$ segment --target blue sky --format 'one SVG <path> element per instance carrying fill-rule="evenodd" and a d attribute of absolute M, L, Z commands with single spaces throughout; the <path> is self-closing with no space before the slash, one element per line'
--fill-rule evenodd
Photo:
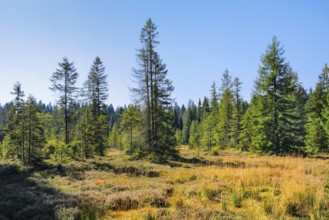
<path fill-rule="evenodd" d="M 222 1 L 205 1 L 183 0 L 178 1 L 126 0 L 115 1 L 107 0 L 20 0 L 0 0 L 0 103 L 3 104 L 13 99 L 10 93 L 15 82 L 20 81 L 26 94 L 32 94 L 39 100 L 54 103 L 55 97 L 49 89 L 50 83 L 49 79 L 64 56 L 74 62 L 79 74 L 78 87 L 84 82 L 95 57 L 99 56 L 106 67 L 110 91 L 108 103 L 112 103 L 116 106 L 131 103 L 129 88 L 133 85 L 131 78 L 132 69 L 136 64 L 136 51 L 140 46 L 139 39 L 140 31 L 149 16 L 158 27 L 160 44 L 158 50 L 169 70 L 168 77 L 173 80 L 175 90 L 173 96 L 180 105 L 191 99 L 195 101 L 208 95 L 213 80 L 219 85 L 222 74 L 227 67 L 231 75 L 239 77 L 243 83 L 243 98 L 249 100 L 260 63 L 260 57 L 275 34 L 284 47 L 286 59 L 298 74 L 301 82 L 307 89 L 314 86 L 325 63 L 329 62 L 329 23 L 328 1 L 285 1 L 281 0 L 259 1 L 230 0 Z"/>

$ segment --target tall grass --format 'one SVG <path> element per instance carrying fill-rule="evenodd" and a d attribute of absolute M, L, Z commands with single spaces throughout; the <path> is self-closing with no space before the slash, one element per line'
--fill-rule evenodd
<path fill-rule="evenodd" d="M 24 168 L 14 165 L 9 165 L 3 162 L 0 169 L 0 175 L 2 183 L 0 190 L 5 200 L 0 198 L 0 209 L 3 215 L 15 218 L 16 209 L 26 207 L 18 216 L 37 216 L 40 211 L 40 207 L 47 207 L 54 219 L 329 219 L 329 161 L 325 160 L 302 158 L 261 156 L 234 151 L 218 151 L 219 155 L 215 156 L 205 151 L 200 151 L 199 157 L 195 160 L 195 151 L 185 147 L 179 150 L 182 157 L 187 158 L 181 161 L 174 161 L 165 165 L 152 164 L 146 161 L 134 161 L 117 151 L 111 150 L 106 157 L 99 157 L 82 161 L 71 162 L 63 166 L 60 172 L 56 170 L 35 170 L 28 175 L 23 174 Z M 20 196 L 7 192 L 6 189 L 15 187 L 18 178 L 22 176 L 20 188 L 24 193 Z M 29 205 L 28 194 L 36 197 L 34 202 Z M 15 206 L 18 197 L 22 199 L 19 204 Z M 37 194 L 43 196 L 37 199 Z"/>

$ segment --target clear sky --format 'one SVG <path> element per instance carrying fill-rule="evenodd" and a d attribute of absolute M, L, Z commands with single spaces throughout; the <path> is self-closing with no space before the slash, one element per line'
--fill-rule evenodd
<path fill-rule="evenodd" d="M 140 48 L 139 37 L 141 29 L 148 18 L 152 18 L 160 34 L 158 50 L 168 68 L 168 78 L 172 79 L 175 89 L 173 96 L 179 104 L 186 104 L 189 99 L 196 101 L 208 95 L 213 80 L 219 85 L 222 73 L 227 68 L 231 75 L 239 77 L 243 83 L 243 97 L 249 101 L 261 57 L 274 34 L 284 46 L 286 59 L 298 74 L 301 82 L 307 89 L 314 86 L 325 63 L 329 61 L 329 1 L 279 0 L 255 0 L 251 1 L 243 0 L 156 0 L 52 0 L 0 0 L 0 104 L 13 100 L 11 93 L 14 82 L 20 81 L 26 94 L 32 94 L 39 100 L 54 103 L 55 97 L 49 89 L 50 85 L 49 79 L 64 56 L 74 62 L 79 74 L 78 87 L 84 82 L 95 57 L 99 56 L 105 65 L 109 83 L 110 93 L 108 102 L 116 106 L 131 103 L 129 88 L 133 85 L 131 78 L 132 69 L 136 64 L 136 49 Z"/>

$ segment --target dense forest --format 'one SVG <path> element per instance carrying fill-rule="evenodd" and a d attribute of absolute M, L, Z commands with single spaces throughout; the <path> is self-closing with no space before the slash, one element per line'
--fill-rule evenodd
<path fill-rule="evenodd" d="M 140 46 L 136 55 L 137 65 L 131 72 L 135 85 L 131 90 L 134 104 L 115 108 L 106 102 L 110 92 L 106 70 L 101 59 L 97 56 L 92 64 L 82 88 L 75 86 L 80 75 L 71 61 L 65 57 L 59 63 L 58 68 L 50 75 L 50 88 L 56 95 L 57 99 L 55 104 L 39 102 L 31 95 L 25 95 L 24 86 L 17 82 L 11 91 L 13 101 L 0 106 L 0 158 L 18 158 L 23 163 L 31 163 L 50 158 L 60 164 L 72 159 L 89 158 L 95 155 L 104 155 L 105 150 L 110 147 L 122 150 L 135 159 L 146 158 L 153 162 L 159 163 L 178 157 L 176 146 L 187 145 L 195 149 L 204 148 L 216 156 L 223 149 L 231 148 L 259 153 L 282 155 L 287 154 L 302 154 L 329 151 L 329 68 L 325 63 L 314 90 L 307 91 L 298 80 L 298 76 L 284 56 L 284 49 L 277 38 L 273 37 L 260 59 L 258 76 L 255 81 L 250 102 L 242 99 L 241 92 L 243 83 L 226 69 L 223 73 L 220 81 L 214 82 L 210 89 L 210 96 L 202 98 L 196 103 L 189 101 L 187 105 L 179 106 L 170 95 L 174 89 L 173 82 L 167 78 L 167 67 L 157 51 L 159 40 L 156 25 L 149 19 L 141 30 L 140 37 Z"/>

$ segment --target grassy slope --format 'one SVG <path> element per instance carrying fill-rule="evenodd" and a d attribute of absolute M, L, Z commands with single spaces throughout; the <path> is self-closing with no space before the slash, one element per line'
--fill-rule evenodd
<path fill-rule="evenodd" d="M 5 161 L 0 164 L 0 219 L 72 219 L 79 216 L 83 219 L 93 219 L 96 215 L 102 219 L 278 219 L 329 219 L 329 160 L 295 158 L 289 157 L 274 157 L 258 156 L 232 151 L 221 152 L 219 156 L 211 156 L 202 151 L 199 159 L 193 159 L 194 151 L 187 148 L 181 148 L 180 153 L 184 159 L 179 162 L 172 162 L 166 165 L 151 164 L 145 161 L 131 161 L 117 150 L 110 150 L 106 157 L 71 162 L 59 169 L 50 163 L 43 165 L 37 169 L 32 167 L 21 167 Z"/>

